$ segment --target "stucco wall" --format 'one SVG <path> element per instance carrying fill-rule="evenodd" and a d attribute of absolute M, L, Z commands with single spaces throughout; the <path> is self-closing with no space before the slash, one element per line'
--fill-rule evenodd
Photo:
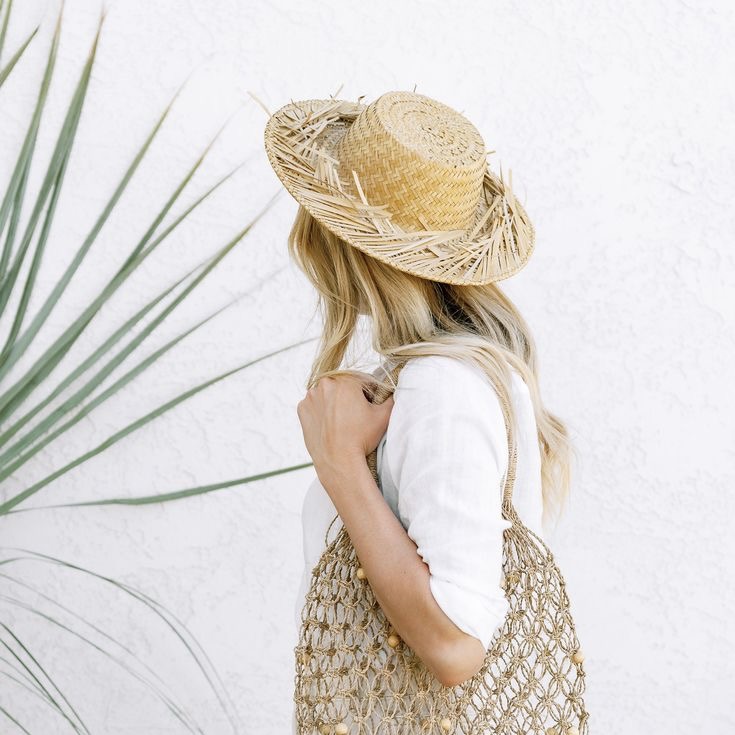
<path fill-rule="evenodd" d="M 110 275 L 223 122 L 231 118 L 175 213 L 238 163 L 246 164 L 202 206 L 95 320 L 76 354 L 81 356 L 146 299 L 239 231 L 280 187 L 261 146 L 266 114 L 247 93 L 249 89 L 273 111 L 289 100 L 341 95 L 370 100 L 388 89 L 413 89 L 451 104 L 475 122 L 513 182 L 538 231 L 537 250 L 523 271 L 503 284 L 534 330 L 540 357 L 540 378 L 547 405 L 569 423 L 577 448 L 571 506 L 550 540 L 567 580 L 586 665 L 591 731 L 597 735 L 704 732 L 725 735 L 735 728 L 731 699 L 735 677 L 733 498 L 734 331 L 733 179 L 732 3 L 724 2 L 396 3 L 196 2 L 121 0 L 109 4 L 93 78 L 32 311 L 81 243 L 138 147 L 180 84 L 191 74 L 143 165 L 38 343 L 12 374 L 19 376 Z M 176 613 L 206 650 L 231 696 L 243 732 L 284 733 L 290 728 L 294 597 L 301 569 L 300 506 L 312 469 L 160 506 L 41 509 L 0 518 L 3 559 L 16 545 L 63 558 L 139 588 Z M 144 353 L 238 295 L 240 299 L 7 481 L 0 492 L 4 500 L 75 457 L 129 421 L 199 381 L 272 350 L 318 334 L 312 288 L 287 258 L 285 239 L 296 205 L 286 193 L 182 308 L 174 313 Z M 24 507 L 170 491 L 308 462 L 296 413 L 315 342 L 234 374 L 60 479 L 29 500 Z M 156 699 L 99 654 L 5 600 L 0 618 L 31 646 L 94 733 L 177 733 L 186 731 Z M 208 735 L 234 732 L 173 634 L 130 599 L 36 561 L 5 568 L 112 632 L 164 675 Z M 0 93 L 2 182 L 7 180 L 29 115 L 56 15 L 57 2 L 17 1 L 3 64 L 38 20 L 43 25 L 29 52 Z M 38 156 L 45 163 L 102 8 L 95 0 L 74 0 L 67 4 L 55 81 Z M 33 733 L 71 732 L 40 701 L 1 679 L 0 700 Z M 42 602 L 15 582 L 0 578 L 4 595 Z M 38 188 L 42 168 L 37 165 L 29 187 Z M 0 715 L 0 732 L 14 732 Z"/>

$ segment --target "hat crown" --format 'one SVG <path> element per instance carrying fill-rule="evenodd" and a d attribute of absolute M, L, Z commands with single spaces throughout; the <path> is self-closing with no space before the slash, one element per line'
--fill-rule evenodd
<path fill-rule="evenodd" d="M 336 155 L 342 180 L 354 183 L 353 170 L 368 201 L 376 205 L 385 205 L 390 209 L 393 221 L 406 230 L 465 230 L 473 224 L 483 191 L 487 152 L 482 136 L 470 121 L 454 109 L 434 99 L 417 93 L 397 91 L 383 94 L 359 113 L 337 144 Z"/>

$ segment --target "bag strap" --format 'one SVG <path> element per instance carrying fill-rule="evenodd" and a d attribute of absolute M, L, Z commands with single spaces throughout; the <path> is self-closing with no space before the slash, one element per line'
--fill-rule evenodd
<path fill-rule="evenodd" d="M 389 386 L 378 385 L 372 396 L 372 403 L 379 405 L 393 394 L 398 381 L 398 376 L 401 370 L 405 365 L 407 360 L 398 363 L 390 370 L 385 372 L 390 376 L 393 387 Z M 377 469 L 377 446 L 367 457 L 367 464 L 377 484 L 380 485 Z"/>
<path fill-rule="evenodd" d="M 496 386 L 496 393 L 500 401 L 506 428 L 507 443 L 509 451 L 508 464 L 505 478 L 502 503 L 502 508 L 504 516 L 510 520 L 519 519 L 512 502 L 512 496 L 516 473 L 518 448 L 513 429 L 513 423 L 511 419 L 511 410 L 508 400 Z"/>
<path fill-rule="evenodd" d="M 509 450 L 507 471 L 505 475 L 502 504 L 505 517 L 518 517 L 512 504 L 512 495 L 516 471 L 517 459 L 517 446 L 512 428 L 510 405 L 500 391 L 496 389 L 503 413 L 506 430 L 507 442 Z M 408 361 L 404 359 L 387 372 L 391 376 L 393 387 L 378 385 L 372 396 L 372 402 L 379 405 L 393 393 L 398 381 L 398 375 Z M 367 457 L 367 463 L 375 482 L 379 485 L 379 479 L 377 469 L 377 446 Z M 325 534 L 325 545 L 329 544 L 329 533 L 335 521 L 340 517 L 337 513 L 330 523 Z"/>

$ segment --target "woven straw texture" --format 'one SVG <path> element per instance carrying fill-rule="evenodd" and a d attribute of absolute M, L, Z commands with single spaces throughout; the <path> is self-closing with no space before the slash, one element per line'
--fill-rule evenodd
<path fill-rule="evenodd" d="M 509 463 L 503 492 L 502 513 L 513 525 L 504 531 L 503 554 L 504 588 L 510 609 L 490 644 L 481 670 L 470 679 L 454 687 L 443 686 L 393 630 L 373 594 L 344 525 L 330 543 L 328 536 L 336 516 L 326 534 L 326 547 L 313 571 L 301 615 L 302 621 L 296 647 L 294 700 L 298 735 L 412 735 L 416 734 L 587 735 L 589 715 L 584 705 L 585 678 L 581 652 L 562 575 L 545 543 L 522 523 L 511 502 L 517 455 L 508 403 L 499 393 L 505 417 L 509 450 Z M 367 459 L 377 483 L 375 450 Z M 393 391 L 378 391 L 372 399 L 379 404 Z M 394 386 L 403 363 L 391 371 Z"/>
<path fill-rule="evenodd" d="M 526 212 L 513 193 L 511 172 L 507 182 L 489 168 L 484 140 L 473 124 L 453 108 L 424 95 L 410 92 L 387 92 L 369 105 L 334 99 L 291 102 L 269 117 L 264 133 L 265 147 L 270 162 L 286 189 L 321 223 L 351 245 L 399 269 L 428 279 L 457 284 L 482 284 L 506 278 L 524 266 L 534 248 L 535 230 Z"/>

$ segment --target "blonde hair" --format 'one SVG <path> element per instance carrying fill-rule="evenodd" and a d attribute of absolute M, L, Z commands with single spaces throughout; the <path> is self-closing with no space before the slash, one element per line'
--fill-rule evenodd
<path fill-rule="evenodd" d="M 541 473 L 545 524 L 553 509 L 558 520 L 569 494 L 572 445 L 565 424 L 543 406 L 538 386 L 536 349 L 529 327 L 514 305 L 495 283 L 484 285 L 454 285 L 421 278 L 399 270 L 351 246 L 318 222 L 303 206 L 299 207 L 288 238 L 288 252 L 317 290 L 323 322 L 321 338 L 307 383 L 308 388 L 322 377 L 348 372 L 340 368 L 362 313 L 372 318 L 372 349 L 390 361 L 425 355 L 443 355 L 457 357 L 484 370 L 498 391 L 503 391 L 512 411 L 510 366 L 518 370 L 528 386 L 533 404 L 541 453 Z M 512 414 L 511 424 L 515 433 L 516 419 Z"/>

